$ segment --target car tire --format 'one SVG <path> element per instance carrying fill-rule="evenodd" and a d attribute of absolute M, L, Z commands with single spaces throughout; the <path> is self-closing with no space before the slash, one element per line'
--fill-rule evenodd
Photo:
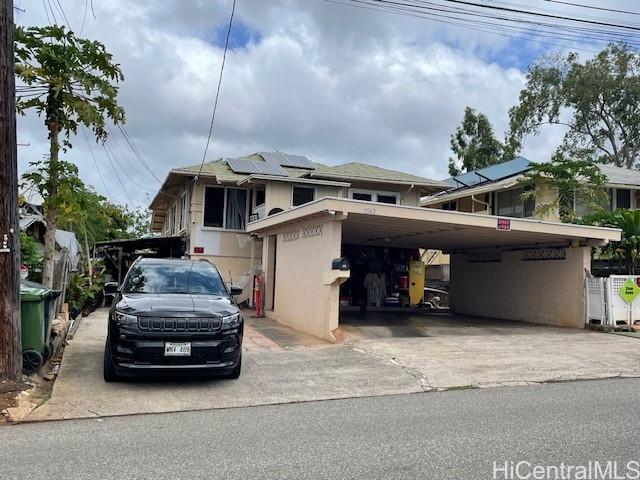
<path fill-rule="evenodd" d="M 109 383 L 118 381 L 119 377 L 116 372 L 114 364 L 112 359 L 111 350 L 108 341 L 105 344 L 104 354 L 103 373 L 103 377 L 105 382 Z"/>
<path fill-rule="evenodd" d="M 224 378 L 231 379 L 237 379 L 240 377 L 241 371 L 242 356 L 240 356 L 240 357 L 237 364 L 234 368 L 231 373 L 230 373 Z"/>

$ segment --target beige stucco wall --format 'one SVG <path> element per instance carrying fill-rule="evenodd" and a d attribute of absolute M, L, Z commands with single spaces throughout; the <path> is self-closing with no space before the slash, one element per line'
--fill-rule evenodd
<path fill-rule="evenodd" d="M 502 262 L 488 263 L 469 263 L 466 254 L 451 254 L 450 304 L 455 312 L 466 314 L 579 328 L 583 328 L 585 321 L 585 303 L 583 293 L 585 270 L 590 268 L 590 247 L 567 248 L 566 260 L 522 261 L 523 251 L 502 252 Z"/>
<path fill-rule="evenodd" d="M 339 285 L 336 281 L 331 285 L 331 261 L 340 256 L 342 226 L 340 221 L 319 222 L 318 220 L 310 220 L 305 222 L 289 226 L 277 233 L 275 284 L 275 294 L 273 310 L 266 310 L 267 316 L 300 331 L 331 341 L 335 340 L 331 332 L 338 327 L 339 305 Z M 268 252 L 264 251 L 263 255 L 265 268 L 269 269 Z M 268 242 L 264 241 L 264 250 L 268 249 Z"/>
<path fill-rule="evenodd" d="M 215 263 L 226 281 L 239 279 L 243 275 L 251 272 L 251 239 L 246 233 L 203 227 L 203 198 L 205 185 L 220 186 L 213 182 L 199 181 L 193 189 L 191 197 L 190 232 L 189 247 L 189 256 L 194 259 L 205 258 Z M 197 246 L 204 249 L 204 254 L 198 254 L 193 251 Z M 261 255 L 261 250 L 256 253 L 258 259 Z"/>
<path fill-rule="evenodd" d="M 410 190 L 405 190 L 401 192 L 401 204 L 408 206 L 420 206 L 420 196 L 419 192 L 415 189 L 408 189 Z"/>
<path fill-rule="evenodd" d="M 539 181 L 536 186 L 536 192 L 535 207 L 536 211 L 541 207 L 545 205 L 552 204 L 557 201 L 557 189 L 551 185 L 548 181 Z M 550 211 L 543 215 L 534 215 L 539 219 L 551 221 L 560 221 L 559 212 L 557 207 L 555 207 Z"/>
<path fill-rule="evenodd" d="M 307 184 L 298 184 L 286 182 L 271 181 L 266 183 L 265 190 L 265 210 L 267 214 L 274 208 L 279 208 L 286 210 L 292 207 L 292 190 L 294 186 L 311 187 L 316 189 L 315 199 L 332 196 L 333 197 L 343 197 L 343 189 L 339 187 Z"/>

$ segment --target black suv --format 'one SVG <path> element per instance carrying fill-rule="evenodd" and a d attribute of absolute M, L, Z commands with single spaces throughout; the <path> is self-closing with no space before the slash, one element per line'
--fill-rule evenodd
<path fill-rule="evenodd" d="M 243 290 L 232 287 L 229 291 L 215 266 L 205 261 L 154 259 L 139 258 L 131 266 L 115 298 L 109 313 L 108 332 L 104 356 L 104 379 L 108 382 L 116 381 L 119 377 L 140 374 L 171 373 L 202 373 L 236 379 L 240 376 L 243 329 L 243 317 L 232 298 Z"/>

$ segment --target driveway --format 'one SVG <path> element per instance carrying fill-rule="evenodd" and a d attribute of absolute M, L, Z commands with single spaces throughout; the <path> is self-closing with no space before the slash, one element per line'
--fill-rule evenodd
<path fill-rule="evenodd" d="M 547 327 L 523 323 L 438 315 L 383 314 L 353 315 L 341 318 L 345 342 L 339 345 L 331 345 L 268 320 L 247 318 L 242 375 L 239 380 L 138 380 L 107 384 L 102 380 L 102 359 L 107 323 L 107 310 L 101 310 L 84 319 L 68 347 L 50 400 L 31 414 L 26 420 L 46 420 L 196 410 L 422 392 L 449 388 L 502 386 L 563 380 L 625 376 L 640 376 L 640 344 L 637 339 L 587 331 Z"/>
<path fill-rule="evenodd" d="M 523 322 L 463 316 L 447 313 L 430 314 L 395 312 L 350 312 L 341 314 L 341 327 L 350 345 L 357 350 L 381 358 L 390 359 L 413 374 L 428 388 L 488 387 L 571 380 L 605 378 L 624 376 L 640 376 L 640 339 L 586 330 L 556 327 Z"/>

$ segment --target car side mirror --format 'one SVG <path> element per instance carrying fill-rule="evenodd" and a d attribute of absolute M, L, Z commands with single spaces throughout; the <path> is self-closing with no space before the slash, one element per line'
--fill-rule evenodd
<path fill-rule="evenodd" d="M 236 296 L 242 294 L 244 288 L 232 285 L 230 288 L 230 295 L 232 296 Z"/>

